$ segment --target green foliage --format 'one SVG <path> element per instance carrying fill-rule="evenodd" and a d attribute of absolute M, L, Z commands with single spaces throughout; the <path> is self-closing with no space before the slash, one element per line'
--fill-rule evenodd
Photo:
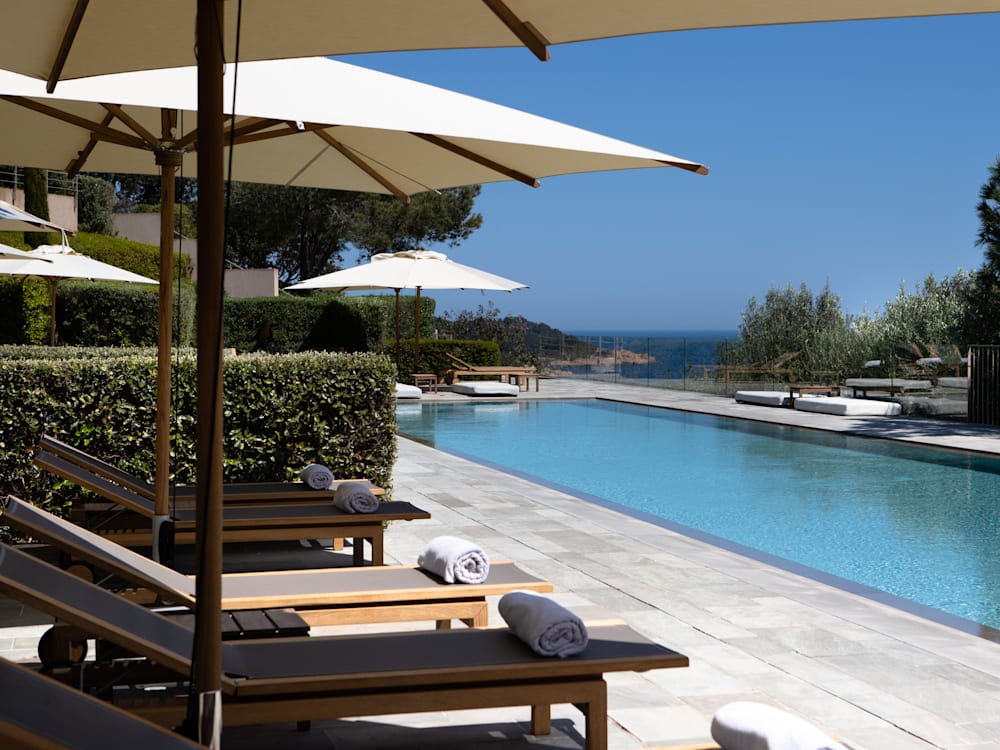
<path fill-rule="evenodd" d="M 404 381 L 409 381 L 413 373 L 435 373 L 445 382 L 451 382 L 451 376 L 454 366 L 445 354 L 451 354 L 473 365 L 493 366 L 502 364 L 499 348 L 495 342 L 478 340 L 421 340 L 420 349 L 420 362 L 414 362 L 414 342 L 411 338 L 400 341 L 399 378 Z M 385 344 L 382 351 L 389 356 L 395 357 L 395 342 Z"/>
<path fill-rule="evenodd" d="M 62 343 L 81 346 L 156 346 L 158 332 L 158 295 L 156 287 L 66 280 L 59 283 L 57 294 L 57 338 Z"/>
<path fill-rule="evenodd" d="M 40 344 L 49 342 L 50 330 L 50 295 L 48 282 L 38 278 L 26 278 L 0 277 L 0 310 L 4 311 L 0 317 L 0 343 L 19 344 Z"/>
<path fill-rule="evenodd" d="M 70 239 L 69 243 L 74 250 L 102 262 L 117 266 L 149 278 L 158 280 L 160 276 L 159 259 L 160 252 L 158 247 L 120 238 L 84 232 L 79 232 Z M 175 253 L 172 278 L 176 279 L 179 273 L 182 279 L 191 279 L 191 266 L 189 257 Z"/>
<path fill-rule="evenodd" d="M 35 168 L 25 168 L 23 171 L 24 179 L 25 211 L 46 220 L 50 218 L 48 202 L 47 170 Z M 51 233 L 43 232 L 25 232 L 24 241 L 32 247 L 52 243 Z"/>
<path fill-rule="evenodd" d="M 117 203 L 113 185 L 109 182 L 99 178 L 80 174 L 78 182 L 79 189 L 78 206 L 78 224 L 79 230 L 84 232 L 108 235 L 113 234 L 114 218 L 114 213 Z"/>
<path fill-rule="evenodd" d="M 290 480 L 307 463 L 321 462 L 342 477 L 364 477 L 389 488 L 395 455 L 395 368 L 386 358 L 375 355 L 310 354 L 276 356 L 259 354 L 224 358 L 224 478 L 226 482 Z M 0 413 L 0 480 L 6 490 L 43 507 L 60 511 L 84 496 L 80 488 L 39 471 L 31 464 L 32 451 L 42 433 L 53 435 L 149 480 L 154 476 L 156 358 L 152 350 L 86 350 L 34 348 L 24 354 L 57 353 L 58 358 L 2 358 L 13 350 L 0 346 L 0 401 L 20 406 Z M 182 353 L 173 363 L 174 399 L 172 451 L 172 483 L 193 484 L 196 479 L 196 356 Z"/>
<path fill-rule="evenodd" d="M 511 365 L 538 365 L 537 359 L 530 353 L 538 349 L 528 349 L 527 335 L 531 325 L 523 316 L 500 316 L 500 310 L 490 301 L 486 306 L 480 305 L 476 311 L 448 311 L 437 321 L 441 335 L 459 339 L 476 339 L 494 341 L 499 348 L 502 364 Z"/>
<path fill-rule="evenodd" d="M 359 215 L 352 228 L 351 243 L 369 255 L 420 249 L 422 245 L 430 243 L 444 243 L 454 247 L 482 226 L 483 216 L 472 212 L 475 201 L 481 191 L 481 185 L 471 185 L 436 192 L 425 192 L 412 197 L 409 203 L 404 203 L 390 196 L 366 195 Z"/>
<path fill-rule="evenodd" d="M 966 307 L 962 328 L 965 339 L 970 343 L 987 344 L 1000 344 L 1000 272 L 1000 156 L 995 163 L 989 167 L 989 178 L 980 189 L 980 201 L 977 208 L 980 223 L 977 244 L 986 248 L 984 264 L 975 274 L 967 292 L 965 303 Z"/>

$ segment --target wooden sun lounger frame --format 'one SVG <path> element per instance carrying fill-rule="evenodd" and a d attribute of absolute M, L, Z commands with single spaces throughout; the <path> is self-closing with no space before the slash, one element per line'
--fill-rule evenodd
<path fill-rule="evenodd" d="M 371 560 L 373 565 L 384 565 L 384 522 L 389 521 L 407 521 L 430 518 L 430 514 L 409 503 L 393 501 L 380 503 L 375 513 L 347 513 L 327 504 L 285 502 L 281 503 L 226 506 L 223 511 L 222 542 L 275 541 L 307 539 L 350 538 L 354 539 L 353 560 L 355 565 L 364 565 L 364 540 L 371 545 Z M 111 481 L 59 456 L 40 449 L 33 460 L 37 466 L 96 493 L 105 499 L 130 511 L 94 530 L 113 539 L 124 546 L 149 546 L 152 542 L 153 502 Z M 172 513 L 176 543 L 193 543 L 195 539 L 195 510 L 192 503 L 182 507 L 175 507 Z"/>
<path fill-rule="evenodd" d="M 533 377 L 536 385 L 535 392 L 539 392 L 539 375 L 536 369 L 528 367 L 484 366 L 473 365 L 446 351 L 445 355 L 452 364 L 455 382 L 460 382 L 461 376 L 488 376 L 499 379 L 500 381 L 516 385 L 522 390 L 530 390 L 530 382 Z"/>
<path fill-rule="evenodd" d="M 345 482 L 365 483 L 376 497 L 384 495 L 386 491 L 365 479 L 345 479 L 334 481 L 328 490 L 315 490 L 302 482 L 226 483 L 223 487 L 223 502 L 228 504 L 275 503 L 281 501 L 293 501 L 297 503 L 314 502 L 320 504 L 329 504 L 333 499 L 337 487 Z M 48 435 L 43 435 L 39 442 L 39 450 L 59 457 L 151 501 L 155 501 L 155 489 L 154 485 L 95 456 Z M 171 497 L 176 500 L 193 501 L 195 496 L 195 487 L 190 484 L 170 487 Z"/>
<path fill-rule="evenodd" d="M 158 725 L 61 683 L 24 666 L 0 658 L 0 684 L 4 685 L 3 699 L 0 703 L 0 747 L 27 750 L 105 750 L 113 746 L 154 750 L 197 750 L 204 747 Z"/>
<path fill-rule="evenodd" d="M 438 629 L 447 629 L 455 618 L 474 628 L 488 626 L 487 597 L 522 589 L 546 593 L 553 590 L 552 584 L 523 571 L 511 562 L 493 561 L 487 580 L 480 584 L 445 584 L 441 579 L 414 566 L 388 566 L 239 573 L 222 575 L 222 610 L 292 608 L 311 626 L 434 620 Z M 155 602 L 195 608 L 195 579 L 171 569 L 9 494 L 0 501 L 0 525 L 5 524 L 65 551 L 73 558 L 115 575 L 155 595 Z"/>
<path fill-rule="evenodd" d="M 564 659 L 540 657 L 506 629 L 478 629 L 221 642 L 222 661 L 223 723 L 231 726 L 417 712 L 531 705 L 533 733 L 544 734 L 550 730 L 552 703 L 573 703 L 586 717 L 586 750 L 607 749 L 607 690 L 604 673 L 688 666 L 688 658 L 648 640 L 624 625 L 590 627 L 590 643 L 582 654 Z M 181 679 L 190 673 L 193 632 L 158 614 L 8 546 L 0 544 L 0 589 L 18 600 L 142 656 Z M 183 717 L 186 703 L 167 699 L 130 708 L 158 723 L 173 725 Z M 68 676 L 77 680 L 83 673 Z"/>

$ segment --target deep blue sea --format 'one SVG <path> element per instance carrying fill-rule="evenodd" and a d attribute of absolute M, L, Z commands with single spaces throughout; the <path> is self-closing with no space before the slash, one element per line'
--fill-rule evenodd
<path fill-rule="evenodd" d="M 704 367 L 717 364 L 720 360 L 720 354 L 738 338 L 738 332 L 733 330 L 604 330 L 583 329 L 565 332 L 602 350 L 601 366 L 576 366 L 568 368 L 582 375 L 591 374 L 614 375 L 626 380 L 642 380 L 653 381 L 682 378 L 702 373 Z M 652 361 L 637 364 L 629 363 L 615 353 L 623 350 L 648 355 Z"/>

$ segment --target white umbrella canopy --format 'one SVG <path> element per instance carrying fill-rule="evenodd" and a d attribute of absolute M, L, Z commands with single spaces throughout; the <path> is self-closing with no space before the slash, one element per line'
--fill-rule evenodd
<path fill-rule="evenodd" d="M 392 253 L 382 253 L 374 255 L 369 263 L 311 278 L 285 288 L 289 290 L 309 290 L 324 289 L 334 291 L 388 289 L 471 289 L 509 291 L 529 286 L 470 266 L 457 263 L 440 252 L 418 250 Z"/>
<path fill-rule="evenodd" d="M 46 258 L 44 259 L 34 256 L 29 252 L 20 250 L 1 243 L 0 244 L 0 260 L 33 260 L 36 262 L 51 262 L 51 260 Z"/>
<path fill-rule="evenodd" d="M 112 281 L 158 285 L 157 281 L 110 264 L 105 263 L 78 253 L 67 245 L 43 245 L 23 254 L 21 258 L 0 259 L 0 275 L 19 276 L 37 276 L 48 280 L 50 287 L 50 344 L 55 344 L 56 326 L 56 285 L 60 279 L 85 279 L 93 281 Z"/>
<path fill-rule="evenodd" d="M 704 174 L 708 171 L 701 164 L 472 97 L 325 58 L 241 63 L 237 74 L 227 65 L 223 100 L 226 115 L 236 114 L 233 180 L 394 194 L 401 198 L 427 190 L 516 179 L 536 187 L 538 178 L 571 173 L 670 166 Z M 182 158 L 178 165 L 185 176 L 197 176 L 198 117 L 196 67 L 110 75 L 61 83 L 55 95 L 46 94 L 43 81 L 0 70 L 0 110 L 5 136 L 0 143 L 0 159 L 23 165 L 88 171 L 157 174 L 160 168 L 149 150 L 170 151 Z M 162 134 L 163 115 L 170 117 L 171 131 Z M 235 104 L 231 93 L 234 82 L 238 83 Z"/>
<path fill-rule="evenodd" d="M 655 32 L 761 25 L 992 12 L 1000 11 L 997 0 L 842 0 L 822 2 L 720 0 L 716 2 L 667 2 L 663 0 L 429 0 L 414 2 L 395 0 L 257 0 L 243 3 L 227 0 L 222 4 L 225 33 L 222 54 L 227 61 L 234 60 L 237 13 L 242 9 L 239 53 L 242 60 L 276 59 L 283 57 L 433 49 L 525 46 L 541 59 L 548 58 L 548 45 Z M 0 67 L 45 79 L 57 80 L 121 71 L 194 64 L 196 0 L 177 0 L 137 12 L 134 0 L 46 0 L 8 4 L 3 13 L 6 27 L 26 32 L 11 36 L 0 49 Z"/>
<path fill-rule="evenodd" d="M 61 232 L 65 238 L 66 229 L 59 225 L 37 216 L 17 207 L 5 201 L 0 201 L 0 231 L 54 231 Z"/>
<path fill-rule="evenodd" d="M 394 289 L 396 296 L 396 320 L 397 362 L 399 358 L 399 292 L 403 289 L 416 289 L 414 366 L 419 362 L 420 295 L 421 289 L 473 289 L 510 292 L 528 285 L 452 261 L 444 253 L 417 250 L 375 254 L 369 263 L 315 277 L 287 287 L 286 290 L 313 290 L 324 289 L 332 291 Z"/>

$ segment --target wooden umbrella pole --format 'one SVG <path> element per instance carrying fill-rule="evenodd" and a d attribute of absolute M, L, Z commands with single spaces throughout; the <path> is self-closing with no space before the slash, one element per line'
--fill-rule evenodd
<path fill-rule="evenodd" d="M 153 558 L 162 562 L 166 551 L 160 547 L 161 526 L 169 519 L 170 434 L 171 400 L 171 368 L 173 301 L 172 281 L 174 234 L 175 177 L 182 160 L 181 152 L 161 150 L 157 152 L 156 161 L 161 171 L 160 179 L 161 193 L 158 329 L 155 458 L 155 504 L 153 528 Z"/>
<path fill-rule="evenodd" d="M 213 749 L 221 745 L 221 630 L 222 514 L 222 329 L 223 243 L 224 239 L 223 120 L 222 52 L 224 0 L 198 0 L 196 30 L 199 127 L 197 166 L 199 189 L 199 262 L 197 292 L 198 333 L 197 348 L 197 473 L 196 496 L 198 542 L 197 546 L 196 621 L 192 700 L 198 701 L 195 710 L 188 713 L 197 720 L 197 741 Z"/>

